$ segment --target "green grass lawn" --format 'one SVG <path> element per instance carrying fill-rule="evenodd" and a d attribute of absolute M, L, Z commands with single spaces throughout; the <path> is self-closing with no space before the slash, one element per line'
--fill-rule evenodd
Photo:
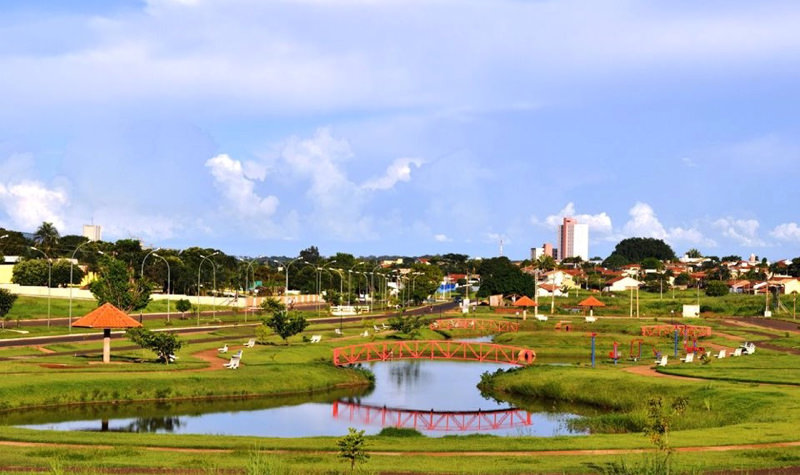
<path fill-rule="evenodd" d="M 702 381 L 656 378 L 622 371 L 632 365 L 652 365 L 652 347 L 672 355 L 672 338 L 644 337 L 643 357 L 638 363 L 625 360 L 614 366 L 607 357 L 615 340 L 626 357 L 632 341 L 639 339 L 641 324 L 653 324 L 653 320 L 601 319 L 595 325 L 567 318 L 574 322 L 573 332 L 558 332 L 552 329 L 559 317 L 544 323 L 528 320 L 520 332 L 498 335 L 494 340 L 503 344 L 535 348 L 540 365 L 484 377 L 482 388 L 491 397 L 507 400 L 523 408 L 565 407 L 583 416 L 572 423 L 591 432 L 589 436 L 538 438 L 536 437 L 461 436 L 456 438 L 368 436 L 368 450 L 393 453 L 411 452 L 404 456 L 374 454 L 364 468 L 367 472 L 530 473 L 585 473 L 603 471 L 613 463 L 633 466 L 632 474 L 643 470 L 651 455 L 426 456 L 425 452 L 485 452 L 542 451 L 542 450 L 649 449 L 653 447 L 641 432 L 646 422 L 647 400 L 656 395 L 670 401 L 683 396 L 689 399 L 686 413 L 674 420 L 670 440 L 673 447 L 799 441 L 795 425 L 800 421 L 800 356 L 760 349 L 753 355 L 703 363 L 671 364 L 662 371 L 675 375 L 703 378 Z M 51 345 L 48 348 L 58 352 L 97 348 L 97 353 L 80 359 L 72 356 L 24 357 L 39 353 L 31 349 L 0 349 L 0 357 L 19 357 L 22 360 L 0 361 L 0 423 L 15 424 L 26 421 L 52 420 L 51 413 L 56 406 L 68 417 L 65 404 L 118 401 L 113 410 L 121 416 L 137 414 L 137 400 L 160 401 L 165 414 L 202 411 L 204 398 L 232 398 L 224 404 L 241 410 L 327 398 L 325 390 L 349 392 L 367 384 L 362 374 L 335 367 L 330 362 L 332 348 L 398 336 L 385 332 L 374 335 L 369 320 L 344 326 L 344 340 L 337 341 L 336 324 L 312 324 L 303 334 L 289 339 L 290 346 L 273 335 L 266 343 L 246 350 L 239 371 L 194 371 L 208 364 L 191 356 L 196 352 L 219 347 L 224 343 L 240 345 L 255 334 L 251 326 L 187 336 L 178 364 L 167 367 L 152 361 L 153 355 L 137 349 L 114 352 L 113 348 L 131 345 L 127 340 L 114 340 L 111 351 L 119 365 L 99 365 L 99 342 Z M 82 445 L 86 448 L 26 447 L 0 452 L 0 466 L 64 467 L 89 473 L 102 467 L 193 469 L 214 474 L 217 470 L 270 465 L 274 469 L 268 473 L 346 473 L 346 466 L 335 458 L 336 437 L 283 438 L 37 431 L 1 426 L 0 439 Z M 673 455 L 674 472 L 800 466 L 800 447 L 768 448 L 727 452 L 678 452 Z M 800 344 L 798 336 L 775 331 L 759 337 L 787 348 Z M 749 328 L 722 327 L 718 321 L 701 319 L 691 323 L 711 325 L 714 329 L 756 340 Z M 423 328 L 419 339 L 459 338 L 475 335 L 459 331 L 436 332 Z M 221 454 L 151 451 L 148 447 L 225 449 Z M 590 331 L 596 332 L 598 368 L 589 368 Z M 303 342 L 303 336 L 322 335 L 322 341 L 314 345 Z M 714 336 L 709 341 L 734 346 L 739 343 Z M 513 317 L 480 313 L 475 317 L 513 319 Z M 92 411 L 91 406 L 78 405 L 68 411 Z M 47 368 L 43 364 L 63 364 L 77 368 Z M 368 338 L 358 336 L 365 328 L 371 329 Z M 256 450 L 280 450 L 280 453 L 258 453 Z M 572 363 L 571 366 L 551 366 L 548 363 Z M 218 355 L 220 366 L 228 356 Z"/>

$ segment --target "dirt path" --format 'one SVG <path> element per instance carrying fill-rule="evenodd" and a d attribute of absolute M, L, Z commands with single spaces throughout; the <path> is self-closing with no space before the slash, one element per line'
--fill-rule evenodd
<path fill-rule="evenodd" d="M 369 451 L 370 455 L 381 456 L 404 457 L 413 456 L 450 457 L 483 457 L 487 456 L 506 457 L 554 456 L 585 455 L 624 455 L 634 453 L 648 453 L 654 450 L 650 448 L 640 448 L 638 449 L 582 449 L 560 450 L 524 451 L 420 451 L 416 452 L 398 451 Z M 799 441 L 753 444 L 742 444 L 711 446 L 694 446 L 673 448 L 678 452 L 722 452 L 744 450 L 762 450 L 768 448 L 800 447 Z M 56 448 L 114 450 L 114 447 L 106 445 L 91 445 L 6 441 L 0 441 L 0 447 L 17 447 L 34 448 L 41 447 Z M 131 449 L 158 452 L 205 454 L 227 454 L 236 452 L 241 449 L 218 449 L 142 446 L 130 446 Z M 338 455 L 339 451 L 324 451 L 308 449 L 294 449 L 290 450 L 272 449 L 270 450 L 261 450 L 262 453 L 287 454 L 313 454 Z"/>
<path fill-rule="evenodd" d="M 625 372 L 642 376 L 684 380 L 704 381 L 708 381 L 707 379 L 661 373 L 657 371 L 652 367 L 641 365 L 637 365 L 622 369 Z"/>

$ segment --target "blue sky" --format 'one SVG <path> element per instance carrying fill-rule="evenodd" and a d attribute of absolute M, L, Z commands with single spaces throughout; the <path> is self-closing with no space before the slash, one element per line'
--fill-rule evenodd
<path fill-rule="evenodd" d="M 136 237 L 156 246 L 214 246 L 236 255 L 292 255 L 313 244 L 325 255 L 343 251 L 360 255 L 462 252 L 474 256 L 496 256 L 500 238 L 509 257 L 525 258 L 531 247 L 554 240 L 557 221 L 568 214 L 590 224 L 590 254 L 606 256 L 623 237 L 644 236 L 666 239 L 679 254 L 694 246 L 708 255 L 755 254 L 773 259 L 800 256 L 800 220 L 797 209 L 800 168 L 800 32 L 800 4 L 792 2 L 409 0 L 152 0 L 146 1 L 2 2 L 0 12 L 0 225 L 29 232 L 46 219 L 67 235 L 92 221 L 103 226 L 105 239 Z"/>

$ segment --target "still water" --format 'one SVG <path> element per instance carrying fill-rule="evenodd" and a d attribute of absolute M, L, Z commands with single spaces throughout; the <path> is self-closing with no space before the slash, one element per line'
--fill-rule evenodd
<path fill-rule="evenodd" d="M 37 424 L 22 426 L 35 429 L 146 432 L 186 434 L 214 434 L 280 437 L 335 436 L 346 434 L 348 427 L 363 429 L 369 434 L 378 433 L 384 427 L 402 427 L 413 428 L 429 436 L 477 433 L 500 435 L 522 435 L 551 436 L 577 434 L 568 428 L 568 421 L 578 416 L 569 413 L 541 411 L 529 412 L 482 397 L 477 387 L 481 373 L 498 369 L 508 365 L 461 362 L 417 360 L 379 362 L 368 366 L 375 374 L 375 388 L 367 394 L 330 394 L 316 397 L 314 402 L 292 400 L 279 407 L 258 407 L 258 401 L 229 401 L 222 403 L 195 404 L 190 408 L 174 405 L 103 408 L 98 406 L 76 414 L 60 413 L 60 422 L 46 422 L 39 416 Z"/>

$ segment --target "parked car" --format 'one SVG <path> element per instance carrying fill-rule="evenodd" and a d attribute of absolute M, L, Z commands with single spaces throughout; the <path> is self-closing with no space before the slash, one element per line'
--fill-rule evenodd
<path fill-rule="evenodd" d="M 742 354 L 745 354 L 750 355 L 754 353 L 756 348 L 754 343 L 750 342 L 745 342 L 740 345 L 740 347 L 742 350 Z"/>

